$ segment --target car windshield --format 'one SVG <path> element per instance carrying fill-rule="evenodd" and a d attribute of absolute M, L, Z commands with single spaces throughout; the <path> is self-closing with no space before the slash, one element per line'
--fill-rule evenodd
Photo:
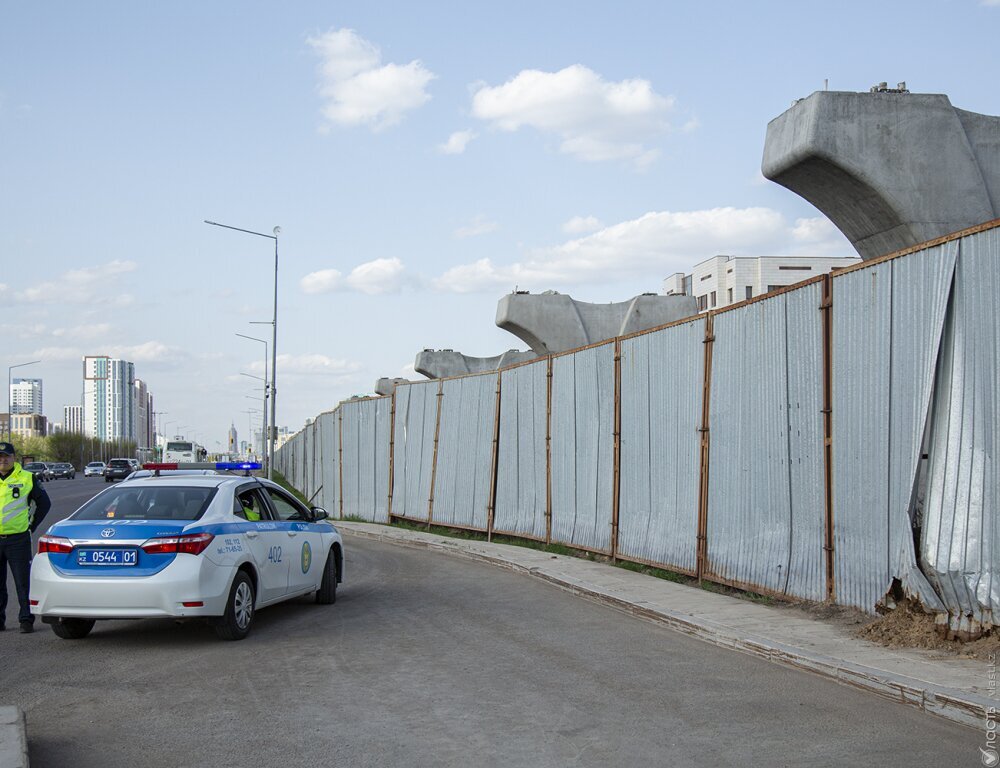
<path fill-rule="evenodd" d="M 215 494 L 216 488 L 169 486 L 146 486 L 138 488 L 125 484 L 94 497 L 71 517 L 77 520 L 134 519 L 155 520 L 159 519 L 188 520 L 198 519 L 205 511 Z"/>
<path fill-rule="evenodd" d="M 89 467 L 100 467 L 104 466 L 103 462 L 92 462 L 87 465 Z"/>

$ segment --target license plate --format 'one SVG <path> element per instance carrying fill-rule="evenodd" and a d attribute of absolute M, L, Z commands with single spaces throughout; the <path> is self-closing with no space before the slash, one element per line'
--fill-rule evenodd
<path fill-rule="evenodd" d="M 92 566 L 136 566 L 138 551 L 134 549 L 118 549 L 84 549 L 78 550 L 78 564 Z"/>

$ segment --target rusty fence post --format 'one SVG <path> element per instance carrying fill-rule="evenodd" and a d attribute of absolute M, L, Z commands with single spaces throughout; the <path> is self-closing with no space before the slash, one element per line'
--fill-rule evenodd
<path fill-rule="evenodd" d="M 428 504 L 428 513 L 427 528 L 429 529 L 432 524 L 436 477 L 440 424 L 443 395 L 443 380 L 439 380 L 439 386 L 437 394 L 437 402 L 433 452 L 431 481 L 430 486 Z"/>
<path fill-rule="evenodd" d="M 491 542 L 494 522 L 498 480 L 498 467 L 500 415 L 502 383 L 502 372 L 498 370 L 495 397 L 495 403 L 494 426 L 492 444 L 491 481 L 488 504 L 487 539 Z"/>
<path fill-rule="evenodd" d="M 621 382 L 622 374 L 621 365 L 622 353 L 621 348 L 622 338 L 616 338 L 614 345 L 614 420 L 613 443 L 613 487 L 612 510 L 611 537 L 610 548 L 612 561 L 617 558 L 620 500 L 621 470 Z"/>
<path fill-rule="evenodd" d="M 339 506 L 339 517 L 343 520 L 344 498 L 343 475 L 343 407 L 339 405 L 337 409 L 338 417 L 338 469 L 339 477 L 338 484 Z"/>
<path fill-rule="evenodd" d="M 546 416 L 546 436 L 545 440 L 546 454 L 546 505 L 545 509 L 546 527 L 546 533 L 545 540 L 546 544 L 551 544 L 552 514 L 552 467 L 551 448 L 552 394 L 553 368 L 553 359 L 551 355 L 547 358 L 547 370 L 546 379 L 547 393 Z"/>
<path fill-rule="evenodd" d="M 704 368 L 703 383 L 702 424 L 700 430 L 700 472 L 696 563 L 697 577 L 700 583 L 707 570 L 708 487 L 709 473 L 710 423 L 710 400 L 713 344 L 715 340 L 713 314 L 709 313 L 706 318 L 704 346 Z"/>
<path fill-rule="evenodd" d="M 393 516 L 392 512 L 394 483 L 394 449 L 395 427 L 396 399 L 396 393 L 397 387 L 393 386 L 391 397 L 390 418 L 389 448 L 388 467 L 388 497 L 387 502 L 388 506 L 387 517 L 390 524 Z"/>
<path fill-rule="evenodd" d="M 825 530 L 824 545 L 826 573 L 826 595 L 828 600 L 833 601 L 836 597 L 834 537 L 833 482 L 833 467 L 832 444 L 833 440 L 832 389 L 832 361 L 833 341 L 832 337 L 833 305 L 833 283 L 831 274 L 824 274 L 822 285 L 822 299 L 820 307 L 822 314 L 822 357 L 824 444 L 824 478 Z"/>

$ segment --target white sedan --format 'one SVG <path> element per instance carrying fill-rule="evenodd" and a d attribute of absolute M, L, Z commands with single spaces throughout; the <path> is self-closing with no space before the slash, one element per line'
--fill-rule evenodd
<path fill-rule="evenodd" d="M 343 541 L 322 508 L 305 506 L 273 482 L 249 476 L 164 474 L 127 480 L 96 495 L 70 517 L 53 525 L 39 540 L 38 553 L 31 564 L 30 609 L 60 637 L 73 640 L 87 636 L 98 619 L 207 617 L 222 639 L 237 640 L 248 635 L 256 609 L 312 592 L 318 603 L 335 603 L 337 586 L 343 577 Z"/>

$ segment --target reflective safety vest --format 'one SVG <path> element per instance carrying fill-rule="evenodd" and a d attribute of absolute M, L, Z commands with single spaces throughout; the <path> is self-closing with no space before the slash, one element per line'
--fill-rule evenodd
<path fill-rule="evenodd" d="M 29 495 L 33 488 L 33 474 L 23 469 L 19 463 L 14 463 L 12 472 L 5 480 L 0 478 L 0 535 L 9 535 L 23 532 L 29 530 L 31 520 L 29 506 Z"/>

